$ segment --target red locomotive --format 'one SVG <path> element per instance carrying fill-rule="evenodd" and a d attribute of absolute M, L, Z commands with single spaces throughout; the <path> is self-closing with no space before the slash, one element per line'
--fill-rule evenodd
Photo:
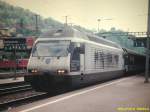
<path fill-rule="evenodd" d="M 16 62 L 13 60 L 0 60 L 0 69 L 11 69 L 16 67 L 18 69 L 26 69 L 28 61 L 28 59 L 17 59 L 17 62 Z"/>

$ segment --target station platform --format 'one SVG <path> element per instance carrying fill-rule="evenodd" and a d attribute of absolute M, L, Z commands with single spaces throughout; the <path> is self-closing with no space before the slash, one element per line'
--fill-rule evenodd
<path fill-rule="evenodd" d="M 27 72 L 20 71 L 18 72 L 16 72 L 16 74 L 13 72 L 4 72 L 0 73 L 0 79 L 4 79 L 16 77 L 22 77 L 27 74 L 25 73 Z"/>
<path fill-rule="evenodd" d="M 18 77 L 16 78 L 10 78 L 4 79 L 0 79 L 0 85 L 5 84 L 13 83 L 18 82 L 23 82 L 24 81 L 24 77 Z"/>
<path fill-rule="evenodd" d="M 136 75 L 137 76 L 134 76 L 126 77 L 103 83 L 84 88 L 59 95 L 42 100 L 25 105 L 11 109 L 10 112 L 150 112 L 150 83 L 144 83 L 144 78 L 145 77 Z"/>

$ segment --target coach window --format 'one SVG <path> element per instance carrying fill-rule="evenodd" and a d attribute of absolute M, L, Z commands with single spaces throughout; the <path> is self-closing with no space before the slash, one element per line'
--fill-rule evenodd
<path fill-rule="evenodd" d="M 134 64 L 134 56 L 130 56 L 130 64 Z"/>
<path fill-rule="evenodd" d="M 3 56 L 1 54 L 0 56 L 0 60 L 3 60 Z"/>

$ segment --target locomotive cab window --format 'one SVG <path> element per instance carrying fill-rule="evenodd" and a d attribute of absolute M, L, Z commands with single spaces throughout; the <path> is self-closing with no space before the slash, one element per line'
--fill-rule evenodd
<path fill-rule="evenodd" d="M 50 41 L 48 42 L 38 42 L 34 47 L 32 51 L 33 56 L 49 56 L 53 57 L 57 56 L 64 57 L 68 55 L 68 51 L 69 43 L 68 41 Z"/>

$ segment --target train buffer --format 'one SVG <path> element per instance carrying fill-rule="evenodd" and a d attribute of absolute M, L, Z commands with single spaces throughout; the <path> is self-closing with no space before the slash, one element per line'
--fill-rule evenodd
<path fill-rule="evenodd" d="M 44 100 L 32 103 L 25 105 L 12 109 L 12 112 L 20 111 L 23 112 L 42 112 L 40 111 L 49 112 L 150 112 L 150 83 L 144 83 L 144 77 L 142 76 L 129 76 L 131 77 L 127 77 L 118 79 L 100 84 L 95 85 L 81 89 L 69 92 L 56 96 L 48 98 Z"/>

